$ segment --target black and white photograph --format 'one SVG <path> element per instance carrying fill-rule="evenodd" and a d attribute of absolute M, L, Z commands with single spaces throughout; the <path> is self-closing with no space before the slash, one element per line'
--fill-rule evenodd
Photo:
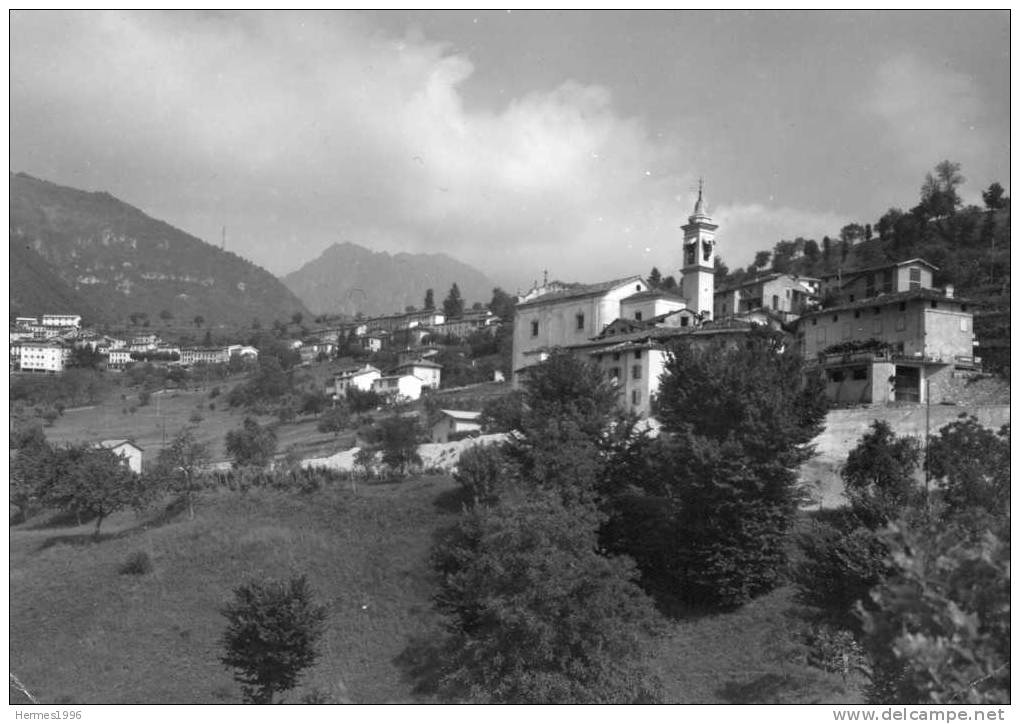
<path fill-rule="evenodd" d="M 539 705 L 649 705 L 634 714 L 672 722 L 764 717 L 779 721 L 1006 721 L 1011 708 L 1010 451 L 1011 10 L 463 9 L 9 10 L 9 714 L 16 720 L 133 721 L 148 715 L 275 722 L 265 704 L 309 707 L 286 714 L 333 722 L 340 705 L 371 722 L 384 704 L 439 721 L 479 715 L 458 705 L 532 705 L 530 711 L 489 707 L 480 716 L 571 716 Z"/>

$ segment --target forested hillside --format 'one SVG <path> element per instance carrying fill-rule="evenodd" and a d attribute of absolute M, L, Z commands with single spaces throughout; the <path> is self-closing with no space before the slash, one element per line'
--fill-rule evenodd
<path fill-rule="evenodd" d="M 199 314 L 212 325 L 250 323 L 253 318 L 286 320 L 295 312 L 307 313 L 304 305 L 276 278 L 264 269 L 228 251 L 224 251 L 150 216 L 104 192 L 91 192 L 60 186 L 20 173 L 10 175 L 10 220 L 11 270 L 11 311 L 30 314 L 49 312 L 78 312 L 78 304 L 68 291 L 85 301 L 81 309 L 87 323 L 124 323 L 129 319 L 191 320 Z M 67 305 L 57 311 L 51 304 Z M 37 306 L 48 300 L 45 310 Z"/>
<path fill-rule="evenodd" d="M 933 281 L 938 288 L 953 284 L 956 295 L 979 302 L 975 317 L 975 328 L 980 344 L 979 353 L 988 369 L 1004 371 L 1009 367 L 1010 239 L 1010 200 L 1000 183 L 994 183 L 982 192 L 984 206 L 962 205 L 959 189 L 965 182 L 959 164 L 944 160 L 923 180 L 917 204 L 907 210 L 894 206 L 873 222 L 851 221 L 842 228 L 838 238 L 780 240 L 771 250 L 760 250 L 749 267 L 730 270 L 722 262 L 718 264 L 717 286 L 734 283 L 768 272 L 784 272 L 813 277 L 835 272 L 921 257 L 939 267 Z"/>

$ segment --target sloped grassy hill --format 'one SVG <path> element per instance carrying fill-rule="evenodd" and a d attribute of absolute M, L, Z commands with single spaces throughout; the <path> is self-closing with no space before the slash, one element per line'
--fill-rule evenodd
<path fill-rule="evenodd" d="M 289 319 L 294 312 L 308 313 L 303 304 L 273 274 L 234 254 L 217 248 L 166 223 L 152 218 L 105 192 L 89 192 L 57 185 L 21 173 L 10 176 L 10 244 L 35 252 L 45 263 L 47 269 L 93 308 L 98 318 L 86 322 L 124 323 L 132 313 L 144 313 L 156 321 L 165 310 L 179 320 L 189 321 L 201 314 L 209 324 L 246 324 L 256 317 L 265 321 Z M 11 276 L 12 306 L 18 289 L 16 312 L 43 313 L 29 306 L 39 303 L 23 292 L 39 282 L 40 275 L 16 263 L 12 253 Z M 59 297 L 61 290 L 54 285 L 40 293 Z"/>
<path fill-rule="evenodd" d="M 255 491 L 212 493 L 200 502 L 194 521 L 176 511 L 141 518 L 125 512 L 104 523 L 104 540 L 90 542 L 91 526 L 57 527 L 37 519 L 10 529 L 10 670 L 41 703 L 240 703 L 240 689 L 220 662 L 220 638 L 226 621 L 218 612 L 236 585 L 251 575 L 282 577 L 303 572 L 330 615 L 321 658 L 286 700 L 296 702 L 313 690 L 338 702 L 383 703 L 419 701 L 396 660 L 414 638 L 433 630 L 437 622 L 431 603 L 435 585 L 428 571 L 427 555 L 437 532 L 454 523 L 460 507 L 454 482 L 446 476 L 426 476 L 401 483 L 359 484 L 355 492 L 347 483 L 309 494 Z M 654 663 L 671 703 L 859 703 L 852 683 L 775 655 L 790 650 L 790 590 L 781 589 L 735 612 L 673 621 L 656 643 Z M 136 576 L 117 573 L 128 556 L 137 551 L 148 552 L 155 566 L 151 574 Z M 11 690 L 11 702 L 24 702 L 20 693 Z"/>

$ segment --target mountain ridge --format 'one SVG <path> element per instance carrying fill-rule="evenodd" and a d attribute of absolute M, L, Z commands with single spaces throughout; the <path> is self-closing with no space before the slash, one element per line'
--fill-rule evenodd
<path fill-rule="evenodd" d="M 232 252 L 222 250 L 142 211 L 104 191 L 88 191 L 62 186 L 21 172 L 10 174 L 10 247 L 33 252 L 41 261 L 42 267 L 31 257 L 32 274 L 24 264 L 12 264 L 10 274 L 12 310 L 31 314 L 39 296 L 36 279 L 48 279 L 54 294 L 66 295 L 53 280 L 58 279 L 91 309 L 95 318 L 85 321 L 123 324 L 132 314 L 190 321 L 200 315 L 211 325 L 249 324 L 254 317 L 262 320 L 287 319 L 295 312 L 308 313 L 306 307 L 273 274 Z"/>
<path fill-rule="evenodd" d="M 326 247 L 319 256 L 295 271 L 282 277 L 283 281 L 294 294 L 316 313 L 355 315 L 359 313 L 373 315 L 401 312 L 408 306 L 422 306 L 427 289 L 432 289 L 437 307 L 441 306 L 453 283 L 457 284 L 463 298 L 469 305 L 474 302 L 488 303 L 495 285 L 484 273 L 442 252 L 419 253 L 375 251 L 345 240 Z"/>

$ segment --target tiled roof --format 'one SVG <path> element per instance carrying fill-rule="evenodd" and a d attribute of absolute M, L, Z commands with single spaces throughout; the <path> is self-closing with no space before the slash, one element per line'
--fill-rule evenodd
<path fill-rule="evenodd" d="M 775 272 L 736 283 L 722 286 L 716 289 L 714 293 L 719 294 L 775 280 L 781 277 L 788 277 L 795 282 L 819 282 L 820 278 L 802 276 L 791 274 Z"/>
<path fill-rule="evenodd" d="M 659 298 L 672 299 L 686 303 L 686 299 L 678 294 L 669 290 L 659 289 L 650 289 L 632 294 L 622 300 L 624 302 L 630 302 Z"/>
<path fill-rule="evenodd" d="M 549 293 L 519 304 L 517 308 L 523 308 L 552 301 L 558 301 L 597 295 L 605 293 L 623 284 L 634 281 L 638 281 L 645 285 L 643 278 L 638 274 L 626 277 L 588 285 L 577 285 L 565 290 Z"/>
<path fill-rule="evenodd" d="M 840 276 L 856 276 L 864 273 L 868 273 L 917 263 L 927 266 L 933 270 L 937 271 L 938 267 L 923 259 L 919 258 L 914 258 L 907 260 L 888 263 L 871 267 L 843 270 L 822 275 L 821 279 L 828 279 Z"/>
<path fill-rule="evenodd" d="M 848 310 L 879 306 L 884 306 L 895 303 L 916 300 L 929 300 L 963 304 L 979 304 L 979 302 L 965 298 L 954 296 L 949 298 L 940 290 L 921 289 L 902 292 L 888 293 L 836 306 L 824 308 L 806 313 L 799 318 L 805 319 Z"/>
<path fill-rule="evenodd" d="M 582 343 L 567 346 L 572 349 L 592 348 L 634 342 L 658 342 L 680 337 L 693 336 L 708 336 L 712 335 L 747 331 L 754 327 L 752 323 L 739 320 L 722 320 L 718 322 L 711 322 L 699 327 L 658 327 L 622 334 L 598 338 Z"/>
<path fill-rule="evenodd" d="M 481 416 L 482 412 L 440 409 L 439 412 L 452 418 L 471 421 L 476 420 Z"/>

